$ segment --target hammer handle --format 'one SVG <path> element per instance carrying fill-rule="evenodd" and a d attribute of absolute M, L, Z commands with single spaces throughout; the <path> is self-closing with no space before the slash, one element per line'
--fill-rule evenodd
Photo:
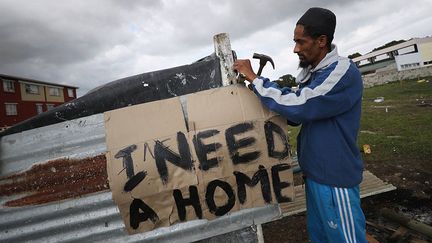
<path fill-rule="evenodd" d="M 261 75 L 264 65 L 261 65 L 261 63 L 258 71 L 257 74 L 257 76 L 261 76 Z"/>

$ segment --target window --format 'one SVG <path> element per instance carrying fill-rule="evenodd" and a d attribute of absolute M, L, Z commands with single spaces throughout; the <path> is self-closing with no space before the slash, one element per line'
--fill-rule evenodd
<path fill-rule="evenodd" d="M 43 112 L 43 104 L 38 103 L 39 104 L 36 104 L 37 115 L 38 114 L 44 113 Z"/>
<path fill-rule="evenodd" d="M 401 67 L 403 69 L 411 69 L 417 67 L 421 66 L 420 65 L 420 63 L 411 63 L 409 64 L 402 64 Z"/>
<path fill-rule="evenodd" d="M 30 84 L 25 84 L 25 89 L 26 93 L 31 94 L 39 94 L 39 87 L 38 85 Z"/>
<path fill-rule="evenodd" d="M 74 97 L 74 90 L 70 88 L 68 88 L 68 97 Z"/>
<path fill-rule="evenodd" d="M 60 92 L 59 88 L 49 87 L 49 95 L 52 96 L 60 96 Z"/>
<path fill-rule="evenodd" d="M 3 79 L 3 90 L 6 92 L 15 92 L 14 86 L 14 82 L 11 80 L 9 80 Z"/>
<path fill-rule="evenodd" d="M 54 108 L 54 104 L 46 104 L 47 108 L 47 111 L 52 110 Z"/>
<path fill-rule="evenodd" d="M 6 113 L 7 116 L 14 116 L 18 114 L 17 109 L 17 104 L 15 103 L 5 103 Z"/>

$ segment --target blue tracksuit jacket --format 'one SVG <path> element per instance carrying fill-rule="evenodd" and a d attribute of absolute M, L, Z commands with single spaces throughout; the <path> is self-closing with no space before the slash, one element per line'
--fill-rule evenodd
<path fill-rule="evenodd" d="M 363 163 L 360 152 L 357 146 L 357 141 L 361 112 L 361 103 L 363 86 L 361 76 L 355 64 L 347 58 L 338 55 L 336 46 L 332 45 L 332 51 L 313 69 L 307 68 L 302 70 L 297 79 L 301 86 L 295 93 L 288 87 L 281 88 L 275 83 L 266 78 L 258 77 L 253 82 L 254 91 L 265 106 L 293 122 L 303 124 L 297 139 L 297 153 L 300 166 L 305 176 L 319 183 L 339 187 L 350 187 L 357 186 L 362 180 Z"/>

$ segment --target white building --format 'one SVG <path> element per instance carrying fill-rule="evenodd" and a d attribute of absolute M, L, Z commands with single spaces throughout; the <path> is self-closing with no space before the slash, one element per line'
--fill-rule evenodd
<path fill-rule="evenodd" d="M 369 73 L 381 68 L 391 65 L 396 64 L 397 70 L 400 71 L 418 68 L 426 66 L 432 66 L 432 37 L 426 37 L 422 38 L 414 38 L 403 43 L 368 53 L 364 55 L 352 59 L 357 65 L 362 73 Z"/>

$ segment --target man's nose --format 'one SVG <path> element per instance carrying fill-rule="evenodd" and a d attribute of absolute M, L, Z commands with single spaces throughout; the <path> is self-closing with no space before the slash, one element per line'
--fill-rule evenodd
<path fill-rule="evenodd" d="M 299 53 L 300 49 L 297 44 L 296 44 L 293 50 L 294 53 Z"/>

